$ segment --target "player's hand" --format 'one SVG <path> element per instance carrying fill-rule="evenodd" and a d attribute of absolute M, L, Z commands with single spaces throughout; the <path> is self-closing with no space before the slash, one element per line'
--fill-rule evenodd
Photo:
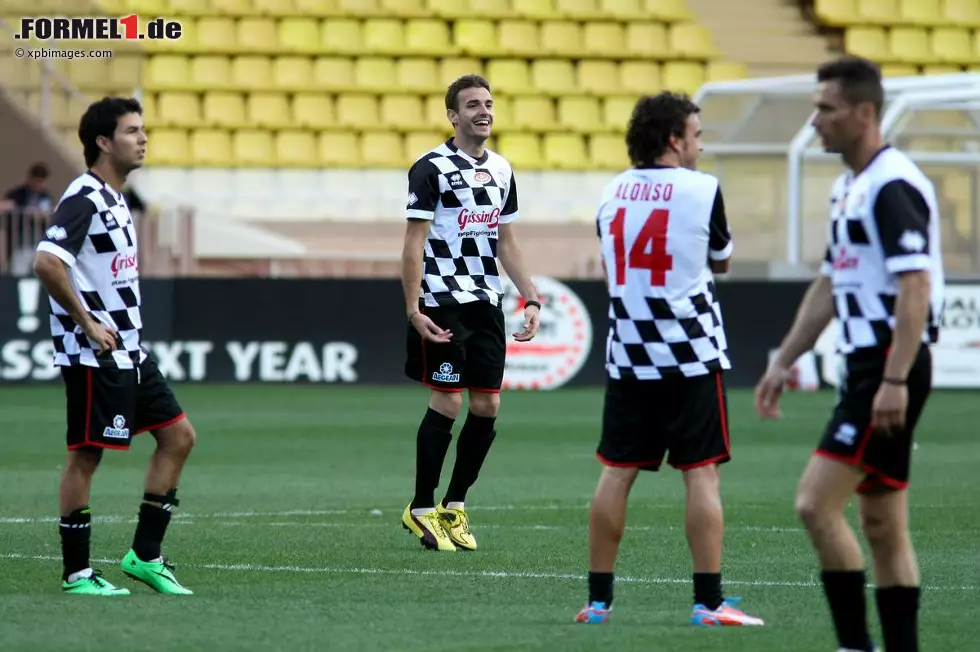
<path fill-rule="evenodd" d="M 409 318 L 410 322 L 424 340 L 439 343 L 447 343 L 451 340 L 452 334 L 450 330 L 446 330 L 441 328 L 432 321 L 430 317 L 420 312 L 415 312 Z"/>
<path fill-rule="evenodd" d="M 540 309 L 536 306 L 532 305 L 526 307 L 524 312 L 525 318 L 522 332 L 513 334 L 514 339 L 519 342 L 526 342 L 532 340 L 538 332 L 540 327 Z"/>
<path fill-rule="evenodd" d="M 872 430 L 877 434 L 888 437 L 898 434 L 905 426 L 906 415 L 908 403 L 908 392 L 906 386 L 889 383 L 882 383 L 875 396 L 872 407 Z"/>
<path fill-rule="evenodd" d="M 754 403 L 756 411 L 760 418 L 767 419 L 778 419 L 782 416 L 779 407 L 779 401 L 785 385 L 791 376 L 791 371 L 773 364 L 766 372 L 755 388 L 755 399 Z"/>
<path fill-rule="evenodd" d="M 84 332 L 89 339 L 98 345 L 99 349 L 98 355 L 101 355 L 116 350 L 117 336 L 116 332 L 94 319 L 90 319 L 83 327 Z"/>

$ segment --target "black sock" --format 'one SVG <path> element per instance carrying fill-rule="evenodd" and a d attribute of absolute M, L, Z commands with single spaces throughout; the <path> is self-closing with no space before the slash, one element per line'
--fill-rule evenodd
<path fill-rule="evenodd" d="M 721 573 L 693 573 L 694 595 L 694 603 L 702 605 L 713 611 L 719 608 L 724 601 L 722 589 L 721 577 Z"/>
<path fill-rule="evenodd" d="M 60 518 L 59 529 L 63 560 L 63 578 L 66 582 L 69 575 L 90 568 L 91 515 L 89 506 L 72 511 L 69 515 Z"/>
<path fill-rule="evenodd" d="M 597 572 L 590 571 L 588 575 L 589 593 L 589 603 L 596 602 L 604 602 L 608 608 L 612 604 L 613 596 L 613 585 L 614 577 L 613 573 Z"/>
<path fill-rule="evenodd" d="M 822 578 L 825 594 L 830 607 L 840 647 L 871 652 L 872 648 L 867 623 L 865 590 L 866 578 L 864 571 L 823 571 Z"/>
<path fill-rule="evenodd" d="M 919 607 L 920 591 L 919 587 L 897 587 L 878 588 L 875 593 L 884 640 L 885 649 L 889 652 L 918 652 L 918 642 L 917 619 Z"/>
<path fill-rule="evenodd" d="M 416 462 L 416 481 L 415 494 L 410 508 L 430 508 L 435 506 L 434 494 L 439 483 L 443 464 L 452 439 L 452 427 L 455 420 L 429 408 L 422 420 L 417 433 Z"/>
<path fill-rule="evenodd" d="M 176 488 L 165 495 L 144 494 L 144 502 L 140 506 L 138 521 L 132 546 L 134 552 L 140 560 L 146 562 L 159 558 L 161 554 L 161 547 L 166 531 L 171 519 L 171 510 L 180 503 L 175 497 Z M 162 507 L 148 503 L 160 503 Z"/>
<path fill-rule="evenodd" d="M 469 412 L 459 436 L 457 444 L 457 457 L 444 503 L 453 502 L 464 502 L 468 489 L 474 485 L 477 479 L 496 434 L 494 430 L 495 417 L 482 417 Z"/>

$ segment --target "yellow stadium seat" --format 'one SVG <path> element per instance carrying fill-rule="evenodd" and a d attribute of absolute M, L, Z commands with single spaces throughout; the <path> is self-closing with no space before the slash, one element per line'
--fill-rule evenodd
<path fill-rule="evenodd" d="M 267 16 L 290 16 L 304 14 L 313 16 L 318 14 L 309 10 L 303 11 L 296 6 L 296 0 L 251 0 L 254 11 L 259 14 Z M 326 4 L 331 8 L 332 3 L 328 0 L 326 0 Z"/>
<path fill-rule="evenodd" d="M 361 134 L 361 160 L 368 165 L 382 167 L 401 167 L 405 160 L 404 143 L 401 135 L 389 132 L 371 132 Z"/>
<path fill-rule="evenodd" d="M 360 94 L 343 94 L 338 97 L 336 104 L 338 125 L 345 127 L 376 129 L 381 127 L 376 98 L 372 95 Z"/>
<path fill-rule="evenodd" d="M 603 103 L 603 123 L 607 128 L 620 132 L 625 132 L 629 121 L 636 103 L 636 99 L 627 97 L 611 97 L 605 99 Z"/>
<path fill-rule="evenodd" d="M 653 94 L 658 92 L 663 88 L 660 66 L 654 62 L 646 61 L 623 61 L 619 67 L 619 84 L 623 91 L 635 94 Z"/>
<path fill-rule="evenodd" d="M 395 83 L 398 88 L 418 92 L 430 92 L 440 89 L 442 85 L 439 80 L 436 60 L 428 58 L 403 58 L 396 61 L 395 72 L 396 78 Z"/>
<path fill-rule="evenodd" d="M 671 26 L 669 33 L 669 46 L 672 52 L 685 58 L 694 59 L 710 59 L 718 56 L 718 52 L 714 45 L 711 32 L 707 27 L 694 23 L 678 23 Z"/>
<path fill-rule="evenodd" d="M 143 93 L 139 100 L 141 105 L 143 118 L 145 125 L 152 125 L 155 121 L 158 113 L 156 97 L 150 93 Z"/>
<path fill-rule="evenodd" d="M 355 88 L 354 62 L 352 59 L 336 57 L 318 57 L 313 64 L 313 84 L 316 88 L 335 90 L 346 90 Z"/>
<path fill-rule="evenodd" d="M 705 69 L 703 65 L 694 62 L 676 61 L 668 61 L 663 65 L 662 74 L 662 82 L 665 88 L 674 92 L 683 92 L 693 95 L 703 84 L 705 80 Z"/>
<path fill-rule="evenodd" d="M 71 59 L 68 63 L 67 69 L 69 79 L 74 86 L 83 90 L 104 88 L 109 77 L 108 60 Z"/>
<path fill-rule="evenodd" d="M 254 92 L 248 95 L 247 105 L 248 124 L 259 127 L 278 128 L 290 126 L 290 120 L 291 116 L 289 102 L 286 95 L 278 93 Z"/>
<path fill-rule="evenodd" d="M 405 135 L 405 152 L 408 160 L 414 161 L 428 151 L 447 140 L 451 132 L 445 130 L 440 132 L 436 131 L 428 131 L 412 132 Z"/>
<path fill-rule="evenodd" d="M 860 17 L 857 11 L 857 0 L 815 0 L 814 7 L 814 12 L 817 18 L 821 23 L 829 25 L 842 27 L 860 22 Z"/>
<path fill-rule="evenodd" d="M 277 132 L 274 143 L 276 160 L 279 165 L 294 167 L 315 167 L 319 165 L 319 156 L 315 133 L 307 131 L 290 131 Z"/>
<path fill-rule="evenodd" d="M 583 47 L 582 30 L 577 22 L 567 21 L 546 21 L 541 24 L 540 39 L 542 51 L 549 54 L 571 56 L 581 54 Z"/>
<path fill-rule="evenodd" d="M 161 92 L 158 97 L 156 123 L 170 127 L 194 127 L 201 123 L 201 113 L 200 100 L 197 93 L 185 92 Z"/>
<path fill-rule="evenodd" d="M 631 166 L 623 137 L 619 135 L 595 134 L 589 138 L 589 157 L 593 166 L 606 170 L 624 170 Z"/>
<path fill-rule="evenodd" d="M 685 0 L 645 0 L 644 7 L 645 13 L 652 18 L 658 20 L 670 23 L 696 20 L 696 16 L 687 8 Z"/>
<path fill-rule="evenodd" d="M 881 72 L 883 77 L 892 77 L 915 76 L 919 75 L 919 70 L 917 66 L 908 64 L 883 64 L 880 66 Z"/>
<path fill-rule="evenodd" d="M 931 48 L 932 52 L 944 63 L 961 64 L 967 64 L 972 62 L 974 58 L 970 32 L 965 29 L 951 28 L 934 28 L 930 34 Z"/>
<path fill-rule="evenodd" d="M 297 14 L 316 17 L 321 17 L 334 16 L 339 14 L 338 0 L 292 0 Z M 263 0 L 272 3 L 278 3 L 279 0 Z"/>
<path fill-rule="evenodd" d="M 386 94 L 381 97 L 380 103 L 381 123 L 386 126 L 405 131 L 420 129 L 426 127 L 422 99 L 418 95 L 410 94 Z"/>
<path fill-rule="evenodd" d="M 275 59 L 273 63 L 272 80 L 275 87 L 284 90 L 294 89 L 298 90 L 309 88 L 313 83 L 314 78 L 313 67 L 313 60 L 307 57 L 299 56 L 282 56 Z"/>
<path fill-rule="evenodd" d="M 857 0 L 857 11 L 860 22 L 866 24 L 890 25 L 898 21 L 899 15 L 898 0 Z"/>
<path fill-rule="evenodd" d="M 706 67 L 706 81 L 710 82 L 721 81 L 727 81 L 744 79 L 748 77 L 748 69 L 745 63 L 732 61 L 710 61 Z"/>
<path fill-rule="evenodd" d="M 423 17 L 428 16 L 429 12 L 425 5 L 425 0 L 380 0 L 379 7 L 382 14 L 408 18 Z"/>
<path fill-rule="evenodd" d="M 563 17 L 582 21 L 599 20 L 607 17 L 599 6 L 598 0 L 555 0 L 555 9 L 557 13 Z"/>
<path fill-rule="evenodd" d="M 236 12 L 221 11 L 221 7 L 228 4 L 233 3 L 241 5 L 244 1 L 246 13 L 250 7 L 248 2 L 244 0 L 211 0 L 211 2 L 202 2 L 199 0 L 169 0 L 169 2 L 160 3 L 164 5 L 163 12 L 170 15 L 185 16 L 197 16 L 217 13 L 221 13 L 234 16 Z M 147 11 L 144 9 L 136 8 L 132 8 L 133 11 Z"/>
<path fill-rule="evenodd" d="M 942 14 L 942 4 L 941 0 L 899 0 L 899 13 L 901 21 L 926 26 L 938 26 L 947 23 Z"/>
<path fill-rule="evenodd" d="M 619 23 L 603 22 L 585 23 L 583 35 L 584 54 L 592 56 L 629 56 L 623 51 L 626 40 L 625 30 Z"/>
<path fill-rule="evenodd" d="M 898 27 L 892 27 L 889 32 L 889 46 L 892 60 L 908 63 L 938 63 L 938 57 L 931 50 L 927 31 L 920 28 Z"/>
<path fill-rule="evenodd" d="M 244 166 L 273 166 L 275 161 L 275 149 L 271 132 L 265 130 L 245 129 L 234 132 L 232 139 L 232 149 L 236 164 Z"/>
<path fill-rule="evenodd" d="M 433 56 L 447 55 L 456 53 L 447 23 L 440 19 L 418 19 L 416 20 L 408 20 L 405 25 L 405 52 L 412 54 L 425 54 Z"/>
<path fill-rule="evenodd" d="M 146 58 L 138 56 L 117 56 L 109 61 L 109 84 L 115 88 L 133 88 L 141 86 L 141 73 L 146 63 Z"/>
<path fill-rule="evenodd" d="M 452 128 L 447 116 L 447 110 L 445 106 L 445 94 L 432 94 L 425 97 L 424 119 L 425 126 L 430 129 L 442 129 L 452 131 Z"/>
<path fill-rule="evenodd" d="M 558 120 L 559 124 L 576 132 L 585 133 L 605 130 L 602 119 L 599 101 L 592 97 L 563 97 L 558 100 Z"/>
<path fill-rule="evenodd" d="M 393 55 L 400 54 L 405 51 L 405 37 L 402 22 L 394 19 L 373 19 L 365 21 L 364 27 L 364 46 L 370 52 L 378 54 L 389 54 Z"/>
<path fill-rule="evenodd" d="M 321 43 L 326 52 L 345 54 L 356 54 L 365 51 L 364 34 L 360 21 L 343 18 L 334 18 L 323 21 L 321 28 Z"/>
<path fill-rule="evenodd" d="M 322 132 L 317 140 L 319 159 L 322 164 L 333 167 L 355 167 L 361 164 L 360 149 L 357 135 L 353 132 Z"/>
<path fill-rule="evenodd" d="M 370 17 L 384 15 L 378 0 L 337 0 L 337 5 L 338 13 L 345 15 L 349 15 L 361 17 Z"/>
<path fill-rule="evenodd" d="M 444 58 L 439 63 L 438 81 L 440 85 L 447 88 L 451 83 L 460 77 L 465 75 L 472 74 L 483 75 L 483 64 L 480 59 L 472 58 Z M 491 88 L 495 88 L 492 83 Z"/>
<path fill-rule="evenodd" d="M 507 94 L 531 93 L 535 90 L 531 84 L 528 63 L 522 60 L 494 59 L 488 62 L 486 66 L 487 79 L 491 81 L 493 90 Z"/>
<path fill-rule="evenodd" d="M 879 27 L 849 27 L 845 30 L 844 39 L 844 48 L 847 53 L 881 62 L 891 61 L 892 57 L 889 50 L 887 31 Z"/>
<path fill-rule="evenodd" d="M 203 104 L 203 124 L 215 127 L 241 127 L 247 125 L 244 97 L 238 93 L 222 91 L 205 93 Z"/>
<path fill-rule="evenodd" d="M 332 97 L 324 94 L 304 93 L 298 93 L 293 97 L 291 114 L 294 123 L 300 127 L 315 129 L 322 129 L 331 127 L 336 124 L 335 110 Z"/>
<path fill-rule="evenodd" d="M 231 63 L 232 71 L 232 83 L 236 88 L 251 89 L 268 89 L 274 85 L 272 62 L 270 58 L 262 56 L 240 55 L 233 58 Z"/>
<path fill-rule="evenodd" d="M 489 20 L 462 19 L 455 21 L 453 31 L 453 40 L 457 49 L 465 54 L 483 57 L 492 55 L 501 51 L 497 38 L 497 29 L 495 23 Z"/>
<path fill-rule="evenodd" d="M 573 64 L 569 59 L 536 59 L 531 65 L 531 76 L 534 87 L 540 91 L 554 95 L 573 94 L 578 92 Z"/>
<path fill-rule="evenodd" d="M 942 18 L 948 23 L 966 27 L 976 27 L 980 26 L 980 4 L 975 0 L 944 0 Z"/>
<path fill-rule="evenodd" d="M 515 131 L 513 116 L 514 112 L 514 98 L 506 97 L 496 101 L 493 107 L 493 113 L 494 117 L 493 128 L 494 132 L 511 131 Z"/>
<path fill-rule="evenodd" d="M 225 166 L 234 165 L 235 159 L 232 150 L 232 142 L 231 135 L 227 130 L 209 129 L 200 129 L 193 132 L 190 137 L 190 157 L 196 165 L 208 166 L 213 165 Z"/>
<path fill-rule="evenodd" d="M 194 87 L 200 90 L 205 90 L 219 88 L 228 88 L 232 86 L 231 61 L 229 57 L 221 56 L 208 55 L 194 57 L 191 63 L 190 76 Z"/>
<path fill-rule="evenodd" d="M 668 37 L 666 27 L 659 23 L 643 23 L 635 22 L 627 25 L 626 30 L 626 49 L 636 57 L 645 58 L 664 58 L 669 54 Z"/>
<path fill-rule="evenodd" d="M 396 86 L 397 82 L 395 63 L 393 59 L 385 57 L 360 57 L 354 63 L 354 80 L 357 87 L 367 90 L 387 90 Z"/>
<path fill-rule="evenodd" d="M 608 95 L 617 93 L 621 91 L 619 80 L 619 71 L 615 62 L 603 60 L 582 60 L 578 62 L 577 73 L 577 84 L 583 91 L 596 95 Z"/>
<path fill-rule="evenodd" d="M 441 0 L 429 0 L 429 7 L 437 16 L 454 19 L 487 18 L 497 19 L 515 17 L 516 13 L 513 8 L 510 0 L 455 0 L 451 1 Z"/>
<path fill-rule="evenodd" d="M 188 165 L 190 157 L 190 149 L 187 131 L 175 129 L 153 129 L 148 137 L 147 152 L 147 163 L 163 165 Z"/>
<path fill-rule="evenodd" d="M 555 0 L 519 0 L 513 4 L 514 9 L 521 17 L 536 20 L 543 20 L 559 18 L 559 14 L 555 6 Z"/>
<path fill-rule="evenodd" d="M 168 0 L 125 0 L 125 7 L 126 11 L 148 14 L 164 15 L 169 9 Z"/>
<path fill-rule="evenodd" d="M 938 75 L 957 74 L 963 72 L 961 66 L 950 65 L 927 65 L 923 66 L 922 74 L 927 76 L 930 75 Z"/>
<path fill-rule="evenodd" d="M 535 56 L 542 52 L 540 41 L 540 34 L 537 24 L 532 22 L 513 20 L 501 20 L 498 25 L 498 43 L 501 52 L 519 56 Z"/>
<path fill-rule="evenodd" d="M 559 170 L 581 170 L 588 167 L 588 157 L 584 138 L 579 134 L 545 134 L 543 141 L 544 159 L 548 167 Z"/>
<path fill-rule="evenodd" d="M 320 28 L 319 24 L 314 19 L 300 18 L 286 18 L 278 22 L 277 35 L 277 41 L 279 49 L 284 52 L 303 53 L 315 53 L 322 50 Z"/>
<path fill-rule="evenodd" d="M 516 133 L 514 134 L 502 134 L 499 139 L 498 144 L 499 153 L 506 158 L 518 169 L 540 169 L 543 165 L 540 137 L 535 134 L 525 133 Z"/>
<path fill-rule="evenodd" d="M 150 89 L 184 88 L 190 83 L 191 77 L 190 67 L 187 57 L 179 55 L 162 54 L 150 56 L 146 71 L 145 86 Z"/>
<path fill-rule="evenodd" d="M 196 22 L 195 37 L 195 49 L 204 52 L 221 52 L 226 53 L 236 51 L 238 46 L 238 32 L 235 21 L 229 18 L 203 17 Z M 175 43 L 182 44 L 184 40 L 183 34 L 181 39 Z"/>
<path fill-rule="evenodd" d="M 512 122 L 507 126 L 518 130 L 539 131 L 545 131 L 558 128 L 554 102 L 551 98 L 539 96 L 520 96 L 512 99 Z"/>
<path fill-rule="evenodd" d="M 264 18 L 246 17 L 239 20 L 237 27 L 237 45 L 240 51 L 247 52 L 262 52 L 274 50 L 279 46 L 277 22 Z"/>
<path fill-rule="evenodd" d="M 644 9 L 641 0 L 599 0 L 598 5 L 603 13 L 622 21 L 637 20 L 650 17 Z"/>

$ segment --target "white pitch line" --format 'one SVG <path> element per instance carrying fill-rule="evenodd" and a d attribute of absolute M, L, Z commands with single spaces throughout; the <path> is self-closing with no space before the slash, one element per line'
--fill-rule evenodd
<path fill-rule="evenodd" d="M 515 579 L 536 579 L 570 581 L 585 581 L 587 576 L 582 574 L 517 571 L 476 571 L 403 569 L 319 567 L 284 566 L 255 564 L 181 564 L 186 567 L 232 572 L 291 573 L 305 574 L 422 576 Z M 724 579 L 724 585 L 729 586 L 804 588 L 813 588 L 821 586 L 817 581 L 745 580 Z M 621 576 L 616 578 L 617 583 L 661 585 L 686 585 L 692 581 L 688 578 L 652 578 Z M 50 555 L 31 555 L 16 553 L 0 553 L 0 559 L 51 561 L 61 561 L 61 557 Z M 922 590 L 948 592 L 974 592 L 980 589 L 976 586 L 924 586 Z M 96 563 L 119 563 L 117 559 L 100 558 L 90 560 Z M 875 588 L 870 583 L 868 588 Z"/>
<path fill-rule="evenodd" d="M 390 522 L 363 522 L 359 523 L 341 522 L 323 522 L 283 521 L 263 523 L 260 526 L 271 527 L 312 527 L 335 528 L 390 527 Z M 583 530 L 583 526 L 577 525 L 552 525 L 492 524 L 480 523 L 477 529 L 493 529 L 539 531 L 556 531 Z M 803 528 L 725 525 L 728 531 L 787 533 L 801 533 L 805 531 Z M 627 526 L 626 531 L 684 531 L 683 526 L 667 525 L 661 526 Z M 240 527 L 241 523 L 233 521 L 219 522 L 219 525 Z"/>

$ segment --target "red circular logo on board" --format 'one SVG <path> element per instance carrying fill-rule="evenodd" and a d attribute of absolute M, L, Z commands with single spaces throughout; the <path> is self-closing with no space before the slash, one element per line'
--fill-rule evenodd
<path fill-rule="evenodd" d="M 481 184 L 485 184 L 491 181 L 492 177 L 488 172 L 480 170 L 476 172 L 474 178 L 476 182 Z"/>

